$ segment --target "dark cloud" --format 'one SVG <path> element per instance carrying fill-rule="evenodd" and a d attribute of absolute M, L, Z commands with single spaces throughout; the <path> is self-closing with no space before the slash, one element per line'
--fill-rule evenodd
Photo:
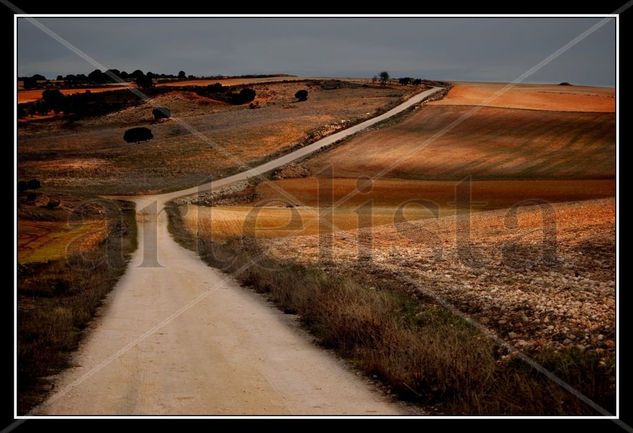
<path fill-rule="evenodd" d="M 281 72 L 317 76 L 369 76 L 381 70 L 388 70 L 394 75 L 408 75 L 454 80 L 511 81 L 597 22 L 599 18 L 272 18 L 41 18 L 41 22 L 106 66 L 130 71 L 139 68 L 145 71 L 175 73 L 182 69 L 196 75 L 267 73 Z M 534 82 L 569 82 L 602 85 L 615 85 L 615 21 L 611 21 L 528 79 Z M 51 77 L 60 74 L 90 72 L 93 67 L 25 20 L 18 20 L 18 75 L 44 74 Z"/>

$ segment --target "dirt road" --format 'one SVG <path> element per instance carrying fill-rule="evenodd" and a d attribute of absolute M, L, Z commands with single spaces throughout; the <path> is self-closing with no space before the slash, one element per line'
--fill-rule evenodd
<path fill-rule="evenodd" d="M 243 288 L 233 279 L 203 263 L 196 255 L 177 244 L 168 233 L 166 214 L 160 211 L 166 201 L 202 190 L 215 189 L 265 172 L 297 159 L 398 113 L 440 89 L 433 89 L 417 95 L 387 113 L 316 142 L 309 146 L 242 173 L 197 188 L 160 195 L 133 198 L 137 204 L 140 244 L 126 273 L 108 297 L 99 317 L 94 323 L 74 359 L 75 367 L 69 369 L 58 378 L 54 393 L 33 412 L 38 415 L 133 415 L 137 414 L 176 415 L 290 414 L 403 414 L 403 408 L 375 390 L 367 381 L 350 370 L 333 355 L 315 345 L 290 317 L 269 306 L 262 297 Z"/>
<path fill-rule="evenodd" d="M 140 224 L 140 232 L 157 228 L 158 266 L 150 260 L 142 267 L 144 257 L 155 257 L 150 253 L 145 255 L 142 247 L 136 252 L 129 269 L 109 297 L 100 317 L 95 323 L 74 360 L 77 366 L 64 373 L 56 387 L 57 392 L 36 413 L 43 415 L 102 415 L 166 414 L 173 415 L 293 414 L 399 414 L 401 408 L 373 390 L 367 382 L 347 369 L 335 356 L 319 348 L 301 331 L 290 317 L 267 305 L 261 296 L 241 287 L 232 278 L 206 265 L 193 253 L 180 247 L 168 234 L 165 214 L 161 212 L 158 222 L 146 221 Z M 140 243 L 147 248 L 154 248 L 152 241 Z"/>

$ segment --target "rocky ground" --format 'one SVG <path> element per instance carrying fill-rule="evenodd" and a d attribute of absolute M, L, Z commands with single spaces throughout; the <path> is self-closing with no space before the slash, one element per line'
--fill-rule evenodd
<path fill-rule="evenodd" d="M 615 203 L 613 198 L 580 202 L 556 204 L 546 208 L 544 222 L 542 208 L 537 205 L 521 209 L 515 222 L 508 210 L 480 212 L 466 219 L 453 216 L 332 234 L 332 257 L 325 259 L 319 252 L 319 239 L 314 236 L 275 239 L 265 241 L 271 254 L 317 264 L 366 272 L 374 272 L 387 278 L 413 281 L 420 291 L 433 293 L 484 325 L 499 336 L 527 352 L 548 348 L 574 347 L 608 356 L 615 351 Z"/>

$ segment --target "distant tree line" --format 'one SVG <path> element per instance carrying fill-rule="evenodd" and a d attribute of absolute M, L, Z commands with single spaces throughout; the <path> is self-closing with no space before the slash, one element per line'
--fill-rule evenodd
<path fill-rule="evenodd" d="M 387 84 L 391 78 L 389 73 L 387 71 L 383 71 L 378 74 L 372 77 L 372 82 L 375 83 L 379 82 L 383 86 Z M 404 85 L 420 85 L 424 82 L 421 78 L 403 77 L 398 79 L 399 84 Z"/>
<path fill-rule="evenodd" d="M 62 113 L 70 120 L 91 116 L 102 115 L 140 103 L 140 98 L 127 90 L 114 90 L 110 92 L 97 93 L 93 93 L 88 90 L 86 92 L 69 95 L 63 95 L 59 89 L 48 89 L 43 92 L 41 99 L 35 102 L 19 104 L 17 110 L 18 118 L 23 118 L 30 115 L 46 115 L 52 111 L 56 113 Z M 160 89 L 156 89 L 151 92 L 156 92 Z"/>
<path fill-rule="evenodd" d="M 115 83 L 121 80 L 127 82 L 131 81 L 136 83 L 140 80 L 164 81 L 202 79 L 250 78 L 262 78 L 278 76 L 292 76 L 285 74 L 251 74 L 235 76 L 216 75 L 199 77 L 194 75 L 188 75 L 182 70 L 175 74 L 161 74 L 150 72 L 145 73 L 138 69 L 130 73 L 126 71 L 112 68 L 105 71 L 96 69 L 88 74 L 79 74 L 57 75 L 56 81 L 63 81 L 64 87 L 71 87 L 97 85 L 102 85 L 110 83 Z M 23 85 L 24 89 L 45 88 L 55 84 L 50 82 L 46 77 L 40 74 L 18 77 L 18 80 L 23 81 Z"/>

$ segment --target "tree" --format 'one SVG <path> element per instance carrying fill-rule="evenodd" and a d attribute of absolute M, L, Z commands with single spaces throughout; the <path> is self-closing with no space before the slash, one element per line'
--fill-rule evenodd
<path fill-rule="evenodd" d="M 139 143 L 142 141 L 147 141 L 153 139 L 153 134 L 149 128 L 141 127 L 137 127 L 126 130 L 124 134 L 124 140 L 128 143 Z"/>
<path fill-rule="evenodd" d="M 182 80 L 186 79 L 186 73 L 182 70 L 178 72 L 178 79 Z"/>
<path fill-rule="evenodd" d="M 36 87 L 37 86 L 37 82 L 31 77 L 25 77 L 23 80 L 23 85 L 24 89 L 32 89 Z"/>
<path fill-rule="evenodd" d="M 107 77 L 101 70 L 97 69 L 93 71 L 88 75 L 88 80 L 93 83 L 102 83 L 106 81 L 105 78 L 108 78 Z"/>
<path fill-rule="evenodd" d="M 387 71 L 383 71 L 379 73 L 379 78 L 382 85 L 386 85 L 390 78 L 390 76 L 388 72 Z"/>
<path fill-rule="evenodd" d="M 418 78 L 417 78 L 412 81 L 413 86 L 414 85 L 421 85 L 422 83 L 422 79 Z"/>
<path fill-rule="evenodd" d="M 150 76 L 142 75 L 144 76 L 140 76 L 136 77 L 135 81 L 138 87 L 142 89 L 147 89 L 152 88 L 154 84 L 152 79 Z"/>
<path fill-rule="evenodd" d="M 155 107 L 152 111 L 155 121 L 158 121 L 162 119 L 167 119 L 171 117 L 171 113 L 169 109 L 166 107 Z"/>
<path fill-rule="evenodd" d="M 65 107 L 65 101 L 66 103 L 65 97 L 60 90 L 56 89 L 48 89 L 43 91 L 42 96 L 43 101 L 47 104 L 49 108 L 53 110 L 57 113 L 64 111 Z"/>
<path fill-rule="evenodd" d="M 140 70 L 135 70 L 129 75 L 135 79 L 141 77 L 146 75 Z"/>
<path fill-rule="evenodd" d="M 152 79 L 153 79 L 157 77 L 157 75 L 150 71 L 148 71 L 146 75 L 148 77 Z"/>
<path fill-rule="evenodd" d="M 407 85 L 411 83 L 412 79 L 409 77 L 403 77 L 399 79 L 399 84 L 403 85 Z"/>
<path fill-rule="evenodd" d="M 64 79 L 65 78 L 61 75 L 58 75 L 56 78 L 57 81 L 63 81 Z"/>
<path fill-rule="evenodd" d="M 33 80 L 40 81 L 45 81 L 47 80 L 46 77 L 40 74 L 36 74 L 31 77 Z"/>
<path fill-rule="evenodd" d="M 299 101 L 306 101 L 308 98 L 308 91 L 304 89 L 300 90 L 295 93 L 295 98 Z"/>
<path fill-rule="evenodd" d="M 117 69 L 108 69 L 105 73 L 106 77 L 105 77 L 107 81 L 117 82 L 118 80 L 116 79 L 121 78 L 121 73 L 122 72 Z"/>

